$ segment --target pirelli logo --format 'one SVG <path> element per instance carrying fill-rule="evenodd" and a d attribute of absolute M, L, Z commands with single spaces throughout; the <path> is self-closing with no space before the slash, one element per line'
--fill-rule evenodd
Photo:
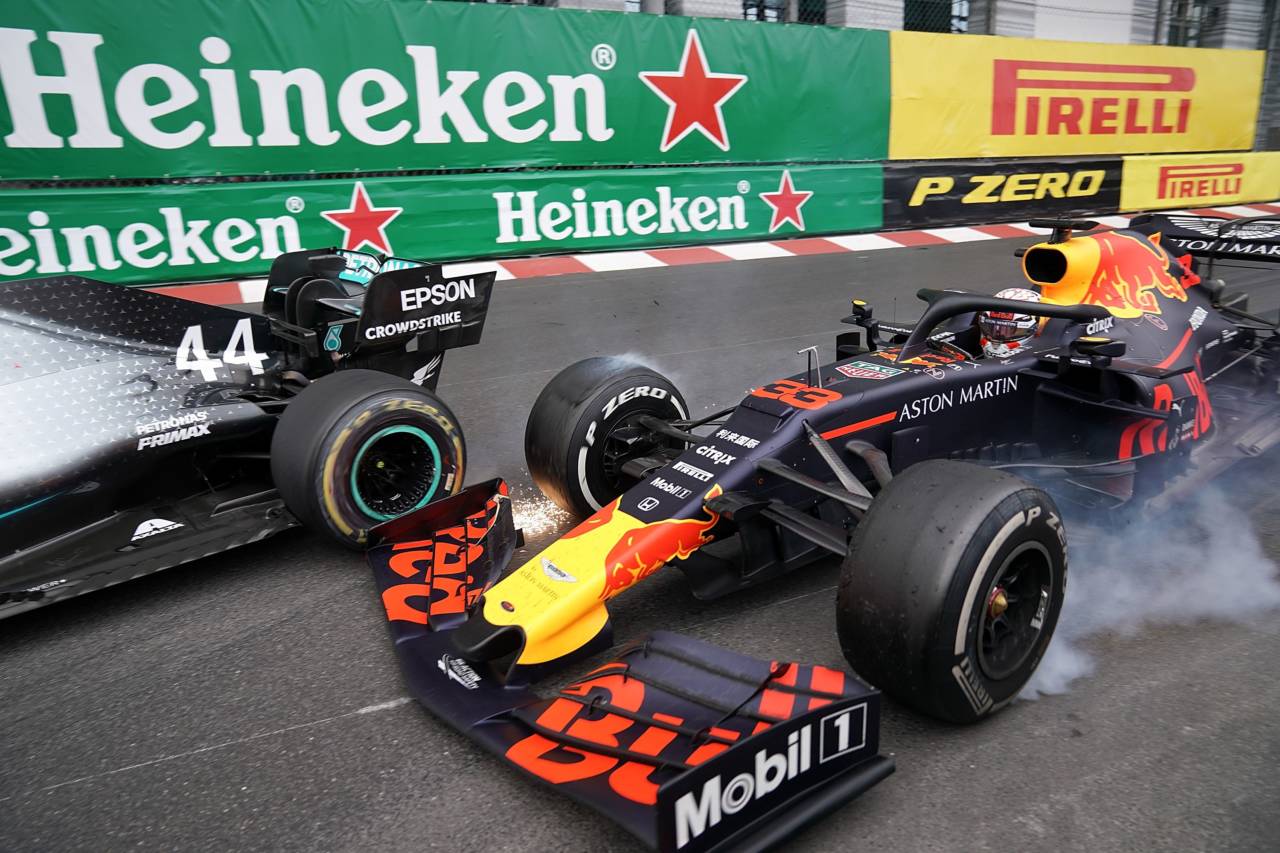
<path fill-rule="evenodd" d="M 1222 163 L 1161 166 L 1158 172 L 1157 199 L 1185 199 L 1236 195 L 1241 192 L 1244 178 L 1245 164 L 1240 161 Z"/>
<path fill-rule="evenodd" d="M 1130 211 L 1161 208 L 1192 207 L 1270 201 L 1280 196 L 1280 152 L 1241 152 L 1243 153 L 1184 154 L 1124 157 L 1122 173 L 1120 209 Z"/>
<path fill-rule="evenodd" d="M 1138 134 L 1186 134 L 1191 122 L 1191 94 L 1196 82 L 1196 72 L 1192 67 L 1002 59 L 994 61 L 991 131 L 992 136 L 1062 136 Z"/>

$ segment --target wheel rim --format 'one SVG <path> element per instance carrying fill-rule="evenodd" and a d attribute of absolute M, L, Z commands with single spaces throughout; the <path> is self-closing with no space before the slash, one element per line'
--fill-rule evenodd
<path fill-rule="evenodd" d="M 1003 680 L 1018 670 L 1035 649 L 1042 635 L 1046 616 L 1053 591 L 1051 560 L 1045 548 L 1037 542 L 1027 542 L 1008 556 L 991 581 L 982 600 L 982 616 L 979 627 L 977 656 L 980 668 L 987 678 L 996 681 Z"/>
<path fill-rule="evenodd" d="M 436 441 L 421 428 L 405 425 L 396 425 L 381 429 L 362 444 L 353 462 L 350 483 L 352 496 L 360 511 L 372 518 L 384 521 L 413 511 L 427 504 L 435 494 L 441 479 L 441 455 Z"/>

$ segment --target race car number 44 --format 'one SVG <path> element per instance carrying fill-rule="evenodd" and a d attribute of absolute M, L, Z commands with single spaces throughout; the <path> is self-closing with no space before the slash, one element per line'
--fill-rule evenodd
<path fill-rule="evenodd" d="M 252 375 L 264 374 L 263 364 L 268 356 L 256 351 L 253 339 L 251 319 L 245 318 L 237 321 L 220 359 L 210 357 L 206 350 L 201 325 L 194 325 L 187 328 L 176 352 L 175 367 L 181 371 L 199 371 L 205 381 L 215 381 L 217 377 L 216 369 L 225 365 L 242 364 L 248 367 Z"/>

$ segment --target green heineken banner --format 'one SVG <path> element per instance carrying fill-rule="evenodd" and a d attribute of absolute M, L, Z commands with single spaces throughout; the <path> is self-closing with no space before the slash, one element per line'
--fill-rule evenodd
<path fill-rule="evenodd" d="M 886 159 L 889 112 L 889 50 L 887 33 L 834 28 L 766 26 L 744 22 L 416 0 L 117 0 L 107 3 L 30 0 L 5 4 L 0 19 L 0 180 L 235 175 L 514 167 L 873 160 Z"/>
<path fill-rule="evenodd" d="M 334 246 L 439 261 L 598 249 L 618 249 L 877 229 L 882 221 L 882 169 L 879 164 L 702 167 L 518 172 L 331 180 L 259 181 L 110 188 L 0 191 L 0 280 L 73 272 L 120 283 L 184 281 L 265 273 L 275 255 L 295 249 Z"/>

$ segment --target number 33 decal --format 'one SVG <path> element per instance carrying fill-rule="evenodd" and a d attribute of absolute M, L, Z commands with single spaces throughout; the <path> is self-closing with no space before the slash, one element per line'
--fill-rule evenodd
<path fill-rule="evenodd" d="M 263 364 L 268 357 L 256 351 L 254 347 L 251 318 L 245 318 L 238 321 L 220 358 L 210 358 L 205 349 L 202 328 L 199 324 L 188 327 L 177 349 L 175 366 L 182 371 L 199 371 L 205 381 L 214 382 L 217 378 L 216 369 L 224 365 L 242 364 L 248 366 L 253 376 L 264 373 Z"/>
<path fill-rule="evenodd" d="M 829 403 L 842 397 L 840 393 L 830 389 L 812 387 L 793 380 L 779 380 L 752 391 L 754 396 L 775 399 L 796 408 L 812 410 L 821 408 Z"/>

